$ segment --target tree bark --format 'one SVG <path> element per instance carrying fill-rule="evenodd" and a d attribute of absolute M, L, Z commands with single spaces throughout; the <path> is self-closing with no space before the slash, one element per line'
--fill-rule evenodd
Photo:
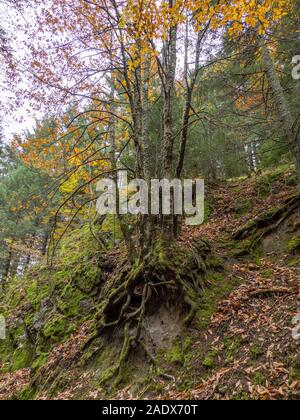
<path fill-rule="evenodd" d="M 206 33 L 207 29 L 198 33 L 195 52 L 195 66 L 189 81 L 188 55 L 189 37 L 189 22 L 187 16 L 185 39 L 184 71 L 184 99 L 182 117 L 182 127 L 180 139 L 180 149 L 179 158 L 176 171 L 176 176 L 180 179 L 183 170 L 188 136 L 190 116 L 190 112 L 192 107 L 192 99 L 193 93 L 196 83 L 200 68 L 200 57 L 202 42 Z"/>
<path fill-rule="evenodd" d="M 284 91 L 277 73 L 275 64 L 268 48 L 265 40 L 261 37 L 259 42 L 261 51 L 261 55 L 264 65 L 270 87 L 272 90 L 277 111 L 283 133 L 292 155 L 294 158 L 299 182 L 300 184 L 300 144 L 294 129 L 294 120 L 287 101 Z"/>
<path fill-rule="evenodd" d="M 13 254 L 13 244 L 12 242 L 9 246 L 8 250 L 8 254 L 4 268 L 2 276 L 2 283 L 3 287 L 5 287 L 9 278 L 10 271 L 11 267 L 11 263 Z"/>
<path fill-rule="evenodd" d="M 174 143 L 173 120 L 173 111 L 175 87 L 175 77 L 177 61 L 177 25 L 173 25 L 169 31 L 169 36 L 164 49 L 164 60 L 163 58 L 165 81 L 164 79 L 163 100 L 163 135 L 162 139 L 163 143 L 162 152 L 163 150 L 162 163 L 162 177 L 170 181 L 173 177 L 173 155 Z M 172 213 L 174 198 L 171 193 L 171 215 L 162 215 L 162 237 L 167 242 L 172 242 L 174 239 L 174 216 Z M 170 0 L 169 3 L 170 7 L 173 7 L 175 0 Z"/>
<path fill-rule="evenodd" d="M 130 260 L 134 262 L 137 257 L 137 253 L 130 233 L 127 224 L 124 222 L 123 217 L 120 213 L 119 209 L 120 201 L 119 189 L 118 178 L 118 166 L 116 156 L 116 119 L 114 114 L 115 91 L 114 78 L 111 74 L 110 84 L 111 82 L 110 103 L 110 107 L 111 115 L 109 123 L 109 136 L 110 152 L 111 164 L 113 172 L 113 176 L 116 187 L 116 195 L 117 203 L 116 201 L 117 212 L 117 216 L 120 227 L 127 249 Z"/>

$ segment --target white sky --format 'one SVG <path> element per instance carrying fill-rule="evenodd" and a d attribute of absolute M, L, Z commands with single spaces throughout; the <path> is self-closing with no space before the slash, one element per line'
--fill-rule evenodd
<path fill-rule="evenodd" d="M 8 111 L 6 107 L 9 102 L 10 98 L 13 98 L 13 93 L 8 88 L 5 78 L 3 66 L 3 60 L 1 63 L 1 55 L 0 58 L 0 123 L 3 129 L 6 142 L 10 142 L 14 134 L 20 134 L 27 130 L 32 130 L 35 123 L 35 117 L 24 107 L 17 111 L 13 112 Z M 9 45 L 17 51 L 22 51 L 22 40 L 24 40 L 24 36 L 22 32 L 16 33 L 15 28 L 13 28 L 11 22 L 16 21 L 16 13 L 10 8 L 0 1 L 0 27 L 5 30 L 8 41 L 14 41 Z"/>
<path fill-rule="evenodd" d="M 27 130 L 32 131 L 35 125 L 36 119 L 43 117 L 33 112 L 29 105 L 23 107 L 17 111 L 7 111 L 7 107 L 5 105 L 9 104 L 9 98 L 13 98 L 13 92 L 8 91 L 3 70 L 1 72 L 1 55 L 0 58 L 0 123 L 3 129 L 6 141 L 10 142 L 14 134 L 20 134 Z M 26 22 L 32 22 L 33 16 L 18 13 L 3 3 L 3 0 L 0 0 L 0 28 L 5 30 L 7 38 L 10 42 L 10 46 L 15 50 L 15 56 L 21 59 L 26 54 L 26 50 L 24 47 L 24 42 L 25 38 L 24 33 L 20 30 L 16 30 L 14 23 L 20 19 Z M 206 61 L 207 57 L 205 52 L 203 52 L 203 61 Z M 217 51 L 216 44 L 212 49 Z M 179 57 L 180 66 L 182 63 Z M 24 83 L 26 83 L 26 78 L 24 78 Z"/>

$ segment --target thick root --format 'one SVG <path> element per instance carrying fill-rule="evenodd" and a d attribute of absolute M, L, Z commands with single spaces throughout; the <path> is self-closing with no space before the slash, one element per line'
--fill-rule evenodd
<path fill-rule="evenodd" d="M 176 246 L 169 248 L 164 247 L 164 244 L 158 242 L 151 253 L 141 261 L 137 262 L 126 270 L 122 270 L 121 274 L 117 276 L 110 290 L 105 298 L 106 302 L 99 316 L 98 336 L 113 328 L 124 328 L 124 334 L 122 350 L 118 362 L 109 372 L 104 381 L 110 380 L 114 377 L 120 377 L 123 366 L 131 350 L 140 347 L 155 367 L 155 358 L 145 344 L 144 337 L 148 335 L 144 327 L 144 320 L 148 310 L 152 305 L 153 300 L 162 305 L 171 300 L 181 305 L 186 314 L 182 325 L 188 326 L 193 320 L 199 306 L 203 289 L 209 285 L 206 275 L 206 260 L 210 254 L 210 248 L 206 242 L 196 241 L 189 249 Z"/>
<path fill-rule="evenodd" d="M 250 252 L 254 250 L 261 242 L 266 236 L 272 233 L 277 230 L 280 226 L 290 215 L 294 213 L 296 209 L 300 207 L 300 193 L 288 198 L 280 208 L 273 209 L 251 221 L 244 226 L 233 234 L 233 239 L 241 241 L 248 241 L 247 250 Z"/>

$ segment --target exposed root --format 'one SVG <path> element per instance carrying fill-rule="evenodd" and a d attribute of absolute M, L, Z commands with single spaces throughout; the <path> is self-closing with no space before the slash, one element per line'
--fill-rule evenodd
<path fill-rule="evenodd" d="M 280 208 L 273 209 L 251 221 L 244 226 L 233 234 L 233 239 L 248 242 L 243 252 L 251 252 L 260 245 L 261 241 L 267 236 L 273 233 L 279 228 L 281 224 L 285 222 L 288 217 L 296 211 L 300 206 L 300 193 L 288 198 Z"/>
<path fill-rule="evenodd" d="M 172 300 L 178 304 L 182 304 L 182 308 L 187 312 L 183 322 L 184 326 L 189 325 L 193 320 L 199 306 L 202 292 L 208 284 L 206 276 L 206 267 L 205 260 L 209 255 L 210 249 L 207 243 L 198 240 L 191 249 L 174 247 L 167 249 L 161 243 L 157 243 L 153 251 L 141 261 L 136 262 L 133 266 L 123 271 L 115 280 L 116 287 L 111 289 L 106 297 L 106 302 L 100 315 L 97 336 L 101 335 L 108 329 L 119 327 L 124 327 L 122 348 L 119 359 L 114 367 L 110 370 L 103 380 L 106 381 L 116 377 L 116 383 L 120 379 L 122 370 L 131 350 L 140 347 L 156 369 L 155 358 L 145 344 L 144 337 L 147 333 L 144 328 L 143 322 L 154 297 L 163 304 L 168 300 Z"/>
<path fill-rule="evenodd" d="M 262 238 L 276 230 L 300 205 L 300 194 L 296 194 L 296 195 L 289 198 L 285 201 L 284 205 L 279 208 L 271 210 L 265 214 L 258 217 L 234 233 L 233 238 L 236 240 L 243 240 L 252 236 L 257 244 Z"/>
<path fill-rule="evenodd" d="M 260 299 L 264 298 L 268 298 L 274 294 L 278 296 L 297 294 L 297 292 L 289 288 L 283 287 L 272 287 L 274 288 L 269 288 L 259 289 L 255 291 L 250 293 L 250 298 L 256 298 Z"/>

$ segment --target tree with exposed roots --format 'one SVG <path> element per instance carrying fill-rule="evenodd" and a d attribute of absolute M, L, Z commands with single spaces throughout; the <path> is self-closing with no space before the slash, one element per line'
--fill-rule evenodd
<path fill-rule="evenodd" d="M 289 0 L 263 1 L 250 0 L 222 1 L 170 0 L 166 1 L 146 0 L 31 0 L 25 6 L 34 25 L 27 23 L 24 28 L 27 41 L 24 57 L 18 58 L 19 65 L 26 77 L 27 84 L 17 91 L 17 100 L 28 98 L 34 107 L 64 111 L 68 104 L 80 111 L 66 125 L 66 130 L 71 130 L 76 121 L 84 115 L 89 119 L 89 124 L 103 127 L 105 132 L 104 142 L 110 146 L 110 168 L 93 175 L 90 183 L 108 175 L 116 181 L 122 156 L 130 145 L 134 149 L 136 167 L 132 168 L 133 177 L 145 180 L 150 187 L 151 178 L 170 179 L 183 177 L 189 129 L 203 118 L 193 101 L 194 90 L 202 70 L 210 64 L 204 50 L 215 35 L 228 31 L 230 37 L 247 30 L 253 30 L 263 37 L 270 23 L 281 19 L 289 5 Z M 182 221 L 172 210 L 171 215 L 138 215 L 133 236 L 119 210 L 117 215 L 127 252 L 120 270 L 103 292 L 104 305 L 99 314 L 99 334 L 112 327 L 124 327 L 124 343 L 120 359 L 112 373 L 119 369 L 133 345 L 139 344 L 149 353 L 144 344 L 143 318 L 156 296 L 177 300 L 180 294 L 186 314 L 185 324 L 191 322 L 198 306 L 202 289 L 207 285 L 206 264 L 211 248 L 205 241 L 198 241 L 187 246 L 175 244 L 181 230 Z M 148 135 L 151 109 L 159 101 L 161 109 L 161 128 L 157 135 L 156 154 L 151 147 Z M 174 118 L 174 102 L 181 96 L 181 119 Z M 78 186 L 69 199 L 81 191 Z M 86 126 L 78 130 L 79 139 Z M 18 72 L 16 77 L 22 78 Z"/>

